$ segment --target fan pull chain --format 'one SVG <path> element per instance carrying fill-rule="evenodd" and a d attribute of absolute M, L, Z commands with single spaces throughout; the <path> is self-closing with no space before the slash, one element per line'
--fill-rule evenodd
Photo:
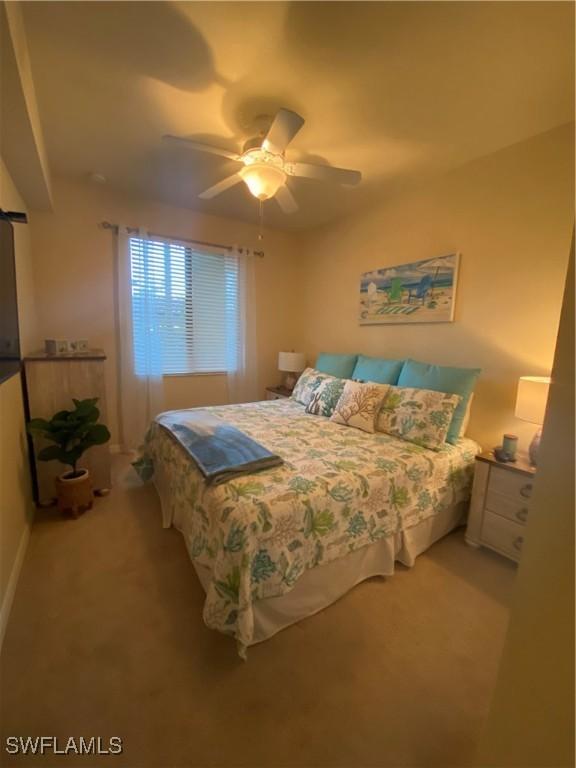
<path fill-rule="evenodd" d="M 264 217 L 263 200 L 259 199 L 259 227 L 258 240 L 261 241 L 264 239 L 263 229 L 264 223 Z"/>

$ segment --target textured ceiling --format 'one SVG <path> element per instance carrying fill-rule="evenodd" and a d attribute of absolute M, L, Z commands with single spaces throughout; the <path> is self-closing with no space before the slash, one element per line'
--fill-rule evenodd
<path fill-rule="evenodd" d="M 109 186 L 167 203 L 251 221 L 257 220 L 257 203 L 242 183 L 210 201 L 199 200 L 197 194 L 237 168 L 228 160 L 161 143 L 162 134 L 173 133 L 237 150 L 250 135 L 257 115 L 274 113 L 281 106 L 298 111 L 307 121 L 286 153 L 289 160 L 305 159 L 361 170 L 365 179 L 358 188 L 340 188 L 326 183 L 292 179 L 288 182 L 301 208 L 295 215 L 282 214 L 274 200 L 265 204 L 266 222 L 280 228 L 313 227 L 338 217 L 407 180 L 448 169 L 574 119 L 574 8 L 572 3 L 536 2 L 306 2 L 206 3 L 138 2 L 27 2 L 23 4 L 40 110 L 52 169 L 56 174 L 82 178 L 94 170 L 107 176 Z"/>

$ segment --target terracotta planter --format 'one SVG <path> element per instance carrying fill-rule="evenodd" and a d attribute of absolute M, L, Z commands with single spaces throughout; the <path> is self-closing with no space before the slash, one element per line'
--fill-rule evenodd
<path fill-rule="evenodd" d="M 93 500 L 92 483 L 88 470 L 84 469 L 80 469 L 75 472 L 79 476 L 73 477 L 73 471 L 66 472 L 56 478 L 56 486 L 58 501 L 58 507 L 62 513 L 71 515 L 75 518 L 86 511 L 92 508 Z"/>

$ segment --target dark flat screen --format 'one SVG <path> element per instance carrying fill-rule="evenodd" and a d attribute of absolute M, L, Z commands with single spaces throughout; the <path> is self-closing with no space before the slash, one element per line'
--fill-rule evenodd
<path fill-rule="evenodd" d="M 17 372 L 20 368 L 20 352 L 17 297 L 13 226 L 9 219 L 0 214 L 0 382 Z"/>

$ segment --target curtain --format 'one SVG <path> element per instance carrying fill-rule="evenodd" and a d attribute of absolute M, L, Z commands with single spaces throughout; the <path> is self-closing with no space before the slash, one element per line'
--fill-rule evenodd
<path fill-rule="evenodd" d="M 119 402 L 121 443 L 123 451 L 131 451 L 141 445 L 151 420 L 164 409 L 161 338 L 159 325 L 160 318 L 154 297 L 146 290 L 139 291 L 135 280 L 135 292 L 133 297 L 130 238 L 126 227 L 119 226 L 117 244 L 119 375 Z M 140 232 L 138 258 L 139 277 L 146 286 L 152 278 L 150 274 L 147 232 Z M 134 333 L 134 318 L 133 307 L 137 308 L 137 322 L 146 328 L 146 333 L 139 333 L 137 340 Z"/>
<path fill-rule="evenodd" d="M 255 288 L 255 255 L 250 249 L 234 247 L 225 257 L 226 261 L 226 367 L 229 403 L 253 402 L 262 398 L 258 397 L 258 387 Z"/>

